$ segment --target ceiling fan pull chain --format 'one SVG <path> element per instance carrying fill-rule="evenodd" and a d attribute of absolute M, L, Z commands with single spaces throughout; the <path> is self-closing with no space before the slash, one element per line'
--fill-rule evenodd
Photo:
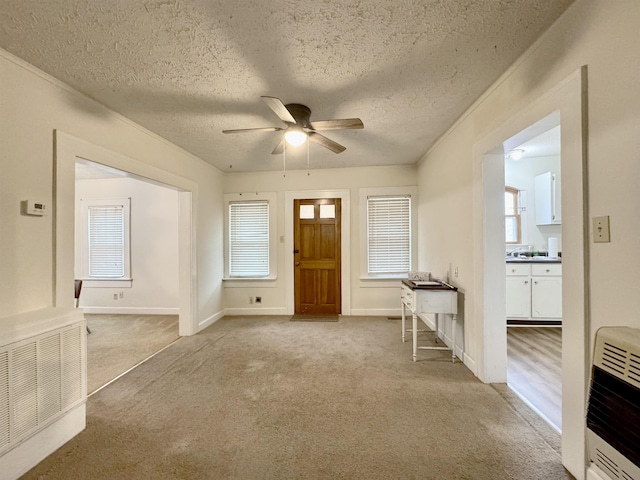
<path fill-rule="evenodd" d="M 309 154 L 310 148 L 309 141 L 307 138 L 307 175 L 310 176 L 310 152 Z"/>
<path fill-rule="evenodd" d="M 286 142 L 284 142 L 283 153 L 283 177 L 287 178 L 286 177 Z"/>

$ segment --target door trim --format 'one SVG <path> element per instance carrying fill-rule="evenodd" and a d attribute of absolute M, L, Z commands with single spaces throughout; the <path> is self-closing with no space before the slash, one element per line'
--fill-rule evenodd
<path fill-rule="evenodd" d="M 341 307 L 342 315 L 351 315 L 351 262 L 350 245 L 351 219 L 350 190 L 346 189 L 338 190 L 285 191 L 285 238 L 284 253 L 285 287 L 286 296 L 285 301 L 286 314 L 294 314 L 295 309 L 294 286 L 294 267 L 293 252 L 294 244 L 293 240 L 294 230 L 294 200 L 305 199 L 340 198 L 342 207 L 341 224 L 341 296 L 342 302 Z"/>

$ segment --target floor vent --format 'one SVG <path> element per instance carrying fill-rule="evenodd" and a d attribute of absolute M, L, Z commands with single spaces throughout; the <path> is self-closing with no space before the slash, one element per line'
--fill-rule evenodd
<path fill-rule="evenodd" d="M 86 395 L 84 358 L 83 351 L 85 347 L 83 323 L 78 323 L 24 340 L 0 347 L 0 455 L 53 422 L 67 411 L 84 401 Z"/>

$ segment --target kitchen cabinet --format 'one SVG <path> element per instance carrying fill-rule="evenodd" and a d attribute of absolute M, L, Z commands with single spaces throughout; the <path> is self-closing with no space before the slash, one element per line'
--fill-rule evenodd
<path fill-rule="evenodd" d="M 560 319 L 562 316 L 562 287 L 561 264 L 548 264 L 546 265 L 531 265 L 531 315 L 533 319 L 545 318 Z"/>
<path fill-rule="evenodd" d="M 534 200 L 536 225 L 550 225 L 561 224 L 560 182 L 558 173 L 548 172 L 538 175 L 534 179 Z"/>
<path fill-rule="evenodd" d="M 530 265 L 520 265 L 507 265 L 506 290 L 506 310 L 507 318 L 514 318 L 525 319 L 530 317 L 531 313 L 531 297 L 530 274 Z"/>
<path fill-rule="evenodd" d="M 526 263 L 514 264 L 506 263 L 506 313 L 507 319 L 528 320 L 532 322 L 548 320 L 560 320 L 562 316 L 562 265 L 558 263 L 530 264 Z"/>

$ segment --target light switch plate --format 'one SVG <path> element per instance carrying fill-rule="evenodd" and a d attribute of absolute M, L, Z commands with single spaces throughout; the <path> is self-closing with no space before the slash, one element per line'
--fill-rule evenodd
<path fill-rule="evenodd" d="M 609 216 L 602 216 L 600 217 L 593 217 L 593 233 L 594 243 L 610 243 L 610 229 Z"/>

